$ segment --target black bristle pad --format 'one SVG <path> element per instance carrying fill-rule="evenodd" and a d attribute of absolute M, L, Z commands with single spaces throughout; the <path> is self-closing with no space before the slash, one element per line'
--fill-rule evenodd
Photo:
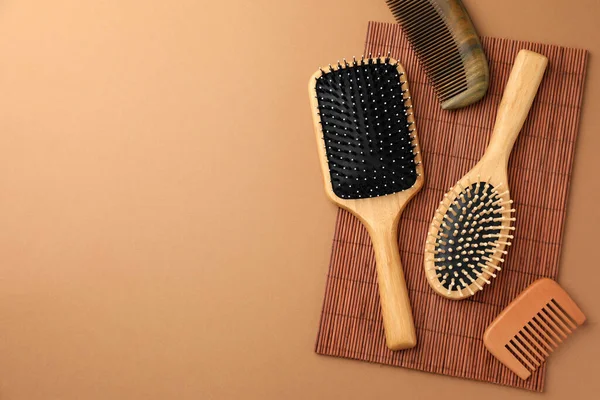
<path fill-rule="evenodd" d="M 450 288 L 454 279 L 453 291 L 458 287 L 463 288 L 469 285 L 478 278 L 477 272 L 482 274 L 486 261 L 482 257 L 490 257 L 495 249 L 494 244 L 498 238 L 487 236 L 500 234 L 502 221 L 492 221 L 502 217 L 501 208 L 498 204 L 500 200 L 492 185 L 485 183 L 477 183 L 470 186 L 461 192 L 462 196 L 458 196 L 443 218 L 443 223 L 439 230 L 437 241 L 438 245 L 435 264 L 436 272 L 442 276 L 438 278 L 446 289 Z M 449 236 L 444 237 L 440 233 Z M 465 284 L 461 283 L 461 278 Z"/>
<path fill-rule="evenodd" d="M 429 0 L 386 0 L 397 21 L 403 26 L 403 31 L 409 40 L 420 62 L 426 71 L 439 97 L 443 101 L 453 97 L 467 89 L 467 79 L 465 67 L 459 49 L 449 28 L 441 14 Z"/>
<path fill-rule="evenodd" d="M 414 185 L 417 177 L 411 133 L 413 127 L 408 121 L 400 75 L 395 66 L 385 62 L 370 61 L 334 70 L 330 70 L 316 80 L 316 90 L 320 117 L 333 191 L 339 198 L 352 199 L 387 195 L 408 189 Z"/>

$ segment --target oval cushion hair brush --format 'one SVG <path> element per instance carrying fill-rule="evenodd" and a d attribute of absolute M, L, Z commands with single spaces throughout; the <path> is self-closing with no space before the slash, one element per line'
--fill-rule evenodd
<path fill-rule="evenodd" d="M 385 0 L 410 43 L 434 88 L 443 109 L 454 109 L 464 107 L 480 100 L 487 91 L 489 83 L 489 71 L 487 61 L 478 36 L 465 8 L 460 0 Z"/>
<path fill-rule="evenodd" d="M 429 283 L 436 292 L 450 299 L 464 299 L 483 289 L 500 269 L 514 229 L 511 225 L 513 212 L 507 180 L 507 167 L 511 150 L 528 114 L 545 71 L 547 58 L 531 51 L 521 50 L 517 56 L 500 104 L 490 142 L 482 158 L 444 197 L 433 217 L 425 248 L 425 272 Z"/>
<path fill-rule="evenodd" d="M 394 351 L 416 346 L 416 337 L 411 308 L 399 255 L 397 229 L 400 215 L 406 204 L 423 185 L 422 169 L 410 97 L 403 67 L 393 59 L 380 58 L 339 63 L 316 72 L 309 81 L 309 91 L 311 104 L 316 112 L 313 117 L 326 194 L 337 205 L 349 211 L 361 220 L 368 231 L 374 248 L 382 314 L 387 346 Z"/>

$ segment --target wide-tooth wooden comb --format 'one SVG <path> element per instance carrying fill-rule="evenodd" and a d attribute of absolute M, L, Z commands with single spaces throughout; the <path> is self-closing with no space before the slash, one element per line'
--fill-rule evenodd
<path fill-rule="evenodd" d="M 485 331 L 483 340 L 486 347 L 495 357 L 522 379 L 526 379 L 538 368 L 560 343 L 580 325 L 585 322 L 586 317 L 566 292 L 553 280 L 546 278 L 542 278 L 533 283 L 504 309 Z"/>

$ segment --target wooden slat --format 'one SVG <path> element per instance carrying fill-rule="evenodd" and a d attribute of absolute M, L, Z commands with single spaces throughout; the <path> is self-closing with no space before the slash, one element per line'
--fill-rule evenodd
<path fill-rule="evenodd" d="M 424 160 L 426 185 L 408 206 L 400 222 L 400 249 L 412 303 L 419 342 L 416 348 L 401 352 L 391 352 L 386 348 L 380 313 L 373 252 L 367 232 L 353 216 L 341 209 L 338 215 L 316 349 L 319 354 L 357 359 L 539 391 L 543 391 L 545 371 L 544 363 L 527 382 L 519 379 L 485 351 L 481 337 L 487 325 L 523 289 L 540 277 L 557 278 L 570 179 L 579 122 L 588 53 L 584 50 L 484 37 L 482 42 L 490 63 L 491 75 L 490 90 L 484 100 L 468 108 L 450 112 L 441 110 L 434 92 L 401 30 L 400 25 L 371 22 L 368 28 L 365 53 L 389 53 L 403 64 L 408 74 Z M 509 167 L 510 188 L 517 212 L 516 235 L 502 270 L 493 284 L 468 300 L 457 302 L 448 301 L 435 294 L 428 286 L 423 270 L 423 251 L 426 234 L 433 213 L 446 190 L 470 169 L 484 152 L 492 130 L 498 105 L 514 59 L 521 47 L 539 52 L 549 57 L 549 67 L 529 117 L 514 149 Z"/>

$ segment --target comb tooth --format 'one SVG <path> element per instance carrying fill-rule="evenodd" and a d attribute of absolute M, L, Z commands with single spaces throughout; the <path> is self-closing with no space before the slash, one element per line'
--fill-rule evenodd
<path fill-rule="evenodd" d="M 422 20 L 433 15 L 432 8 L 427 6 L 425 2 L 413 2 L 413 4 L 408 4 L 408 6 L 403 9 L 398 9 L 397 12 L 398 17 L 402 20 L 403 25 L 408 29 L 416 29 L 420 26 L 417 24 L 410 24 L 416 21 Z"/>
<path fill-rule="evenodd" d="M 554 333 L 552 331 L 539 315 L 534 316 L 533 321 L 535 325 L 548 341 L 556 348 L 558 347 L 559 343 L 562 343 L 562 340 Z M 554 340 L 557 339 L 558 343 Z"/>
<path fill-rule="evenodd" d="M 455 90 L 449 91 L 443 94 L 441 98 L 442 102 L 448 99 L 450 99 L 467 90 L 468 87 L 466 83 L 464 83 L 459 86 L 457 86 Z M 463 81 L 463 79 L 459 79 L 461 80 L 456 80 L 459 82 Z"/>
<path fill-rule="evenodd" d="M 531 370 L 535 370 L 536 369 L 527 359 L 515 346 L 513 340 L 511 340 L 506 346 L 520 362 Z"/>
<path fill-rule="evenodd" d="M 567 303 L 563 306 L 557 299 L 552 299 L 552 303 L 570 320 L 575 327 L 579 326 L 585 321 L 585 317 L 577 307 L 574 303 L 570 307 Z"/>
<path fill-rule="evenodd" d="M 435 29 L 435 26 L 427 26 L 425 22 L 431 22 L 432 18 L 435 19 L 437 13 L 433 12 L 420 15 L 416 14 L 411 17 L 418 21 L 417 23 L 411 26 L 405 26 L 409 24 L 404 23 L 407 34 L 411 40 L 411 44 L 416 49 L 414 50 L 422 55 L 426 55 L 435 54 L 439 52 L 438 48 L 442 48 L 447 49 L 449 53 L 454 54 L 451 50 L 456 47 L 456 45 L 453 38 L 442 29 Z"/>
<path fill-rule="evenodd" d="M 423 7 L 425 3 L 421 2 L 417 2 L 403 1 L 400 2 L 392 0 L 386 0 L 386 2 L 390 8 L 390 9 L 394 14 L 398 13 L 401 15 L 405 14 L 406 12 L 412 8 L 419 7 Z"/>
<path fill-rule="evenodd" d="M 537 366 L 544 362 L 545 358 L 539 351 L 537 345 L 528 338 L 526 336 L 524 333 L 524 328 L 520 331 L 516 333 L 515 338 L 525 347 L 527 351 L 531 353 L 531 359 L 535 362 Z"/>
<path fill-rule="evenodd" d="M 452 37 L 443 29 L 434 29 L 440 25 L 439 16 L 433 8 L 424 6 L 426 7 L 413 7 L 412 10 L 404 10 L 403 15 L 400 16 L 403 25 L 407 35 L 411 35 L 413 44 L 419 52 L 423 52 L 422 46 L 418 46 L 416 40 L 421 39 L 423 35 L 419 32 L 427 31 L 435 33 L 438 32 L 444 35 L 445 40 L 452 40 Z"/>
<path fill-rule="evenodd" d="M 398 22 L 402 24 L 404 32 L 433 85 L 434 90 L 442 102 L 468 89 L 466 73 L 459 49 L 452 34 L 437 7 L 434 3 L 425 1 L 396 1 L 388 0 L 387 3 Z"/>
<path fill-rule="evenodd" d="M 545 308 L 542 308 L 542 309 L 539 314 L 540 316 L 544 318 L 546 322 L 550 325 L 552 330 L 556 333 L 561 336 L 566 340 L 567 336 L 564 332 L 555 322 Z"/>
<path fill-rule="evenodd" d="M 538 343 L 545 347 L 551 354 L 557 346 L 548 335 L 544 332 L 542 328 L 537 325 L 533 319 L 528 322 L 528 326 L 531 331 L 532 335 L 536 338 Z"/>
<path fill-rule="evenodd" d="M 444 56 L 437 59 L 433 67 L 431 68 L 440 68 L 440 70 L 435 76 L 435 81 L 438 87 L 441 92 L 446 92 L 453 89 L 455 83 L 457 78 L 462 71 L 461 71 L 463 67 L 462 64 L 458 64 L 452 65 L 446 69 L 441 69 L 440 66 L 443 65 L 447 65 L 450 60 L 451 62 L 452 55 L 448 56 Z"/>
<path fill-rule="evenodd" d="M 537 366 L 541 366 L 539 362 L 524 343 L 522 338 L 520 338 L 518 334 L 514 336 L 516 337 L 513 341 L 514 344 L 521 352 L 524 355 Z"/>
<path fill-rule="evenodd" d="M 458 86 L 458 84 L 462 79 L 458 70 L 453 70 L 451 75 L 446 74 L 442 77 L 438 78 L 438 86 L 442 86 L 439 91 L 443 96 L 450 97 L 455 95 L 465 90 L 466 86 Z"/>
<path fill-rule="evenodd" d="M 547 278 L 543 278 L 533 283 L 510 304 L 487 328 L 483 338 L 486 348 L 500 361 L 522 379 L 527 379 L 533 371 L 543 363 L 546 359 L 562 341 L 561 336 L 566 338 L 567 324 L 556 311 L 553 303 L 559 300 L 574 310 L 579 310 L 565 292 L 559 287 L 557 283 Z M 584 314 L 579 320 L 585 321 Z"/>
<path fill-rule="evenodd" d="M 564 322 L 560 316 L 555 313 L 550 304 L 551 303 L 547 303 L 545 308 L 544 310 L 548 316 L 549 317 L 559 326 L 562 331 L 568 334 L 574 333 L 573 332 L 569 326 Z"/>
<path fill-rule="evenodd" d="M 434 61 L 442 55 L 450 55 L 446 58 L 453 58 L 457 55 L 452 51 L 455 44 L 454 39 L 449 38 L 442 32 L 432 31 L 424 37 L 419 35 L 420 32 L 426 32 L 423 30 L 419 31 L 411 32 L 410 36 L 415 47 L 418 46 L 421 56 L 427 57 L 427 64 L 429 69 L 432 70 L 429 66 L 433 64 Z"/>
<path fill-rule="evenodd" d="M 573 322 L 569 315 L 564 312 L 561 307 L 558 306 L 558 305 L 553 298 L 549 304 L 550 308 L 573 330 L 577 328 L 577 324 Z"/>
<path fill-rule="evenodd" d="M 528 326 L 526 325 L 520 332 L 532 345 L 537 350 L 544 354 L 545 357 L 548 357 L 549 355 L 544 348 L 537 340 L 533 338 L 529 332 Z M 539 359 L 541 360 L 545 359 L 540 354 Z"/>
<path fill-rule="evenodd" d="M 420 46 L 420 52 L 425 56 L 429 56 L 446 51 L 451 53 L 452 47 L 454 44 L 454 42 L 448 39 L 443 32 L 433 30 L 427 33 L 426 33 L 419 37 L 415 37 L 413 34 L 413 40 L 414 46 Z"/>
<path fill-rule="evenodd" d="M 517 354 L 506 344 L 504 346 L 503 363 L 519 376 L 522 379 L 528 379 L 531 375 L 531 370 L 522 362 L 520 360 Z"/>
<path fill-rule="evenodd" d="M 397 10 L 398 18 L 402 19 L 402 23 L 406 29 L 413 29 L 418 28 L 419 24 L 411 25 L 412 22 L 420 20 L 425 17 L 429 16 L 433 16 L 432 9 L 427 6 L 426 2 L 415 2 L 400 10 L 400 5 Z"/>

